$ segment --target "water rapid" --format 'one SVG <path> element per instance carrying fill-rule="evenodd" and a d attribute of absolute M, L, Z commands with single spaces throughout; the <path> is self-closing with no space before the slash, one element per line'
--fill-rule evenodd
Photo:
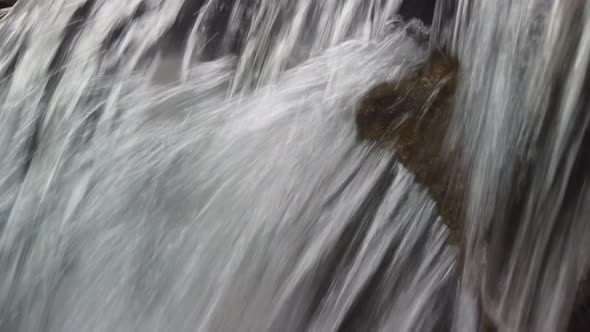
<path fill-rule="evenodd" d="M 437 37 L 457 55 L 465 69 L 464 83 L 458 96 L 449 140 L 451 147 L 459 150 L 468 166 L 470 182 L 465 230 L 465 259 L 458 308 L 457 322 L 463 330 L 475 330 L 473 318 L 479 313 L 465 314 L 468 310 L 475 310 L 474 299 L 480 302 L 483 312 L 501 331 L 566 331 L 570 313 L 588 299 L 586 294 L 577 289 L 588 282 L 589 247 L 590 167 L 587 150 L 590 145 L 589 117 L 590 3 L 583 1 L 540 0 L 501 2 L 460 1 L 439 3 L 439 28 Z M 577 315 L 589 316 L 587 309 Z"/>
<path fill-rule="evenodd" d="M 590 4 L 573 0 L 438 1 L 428 46 L 414 32 L 428 35 L 428 30 L 417 20 L 399 20 L 400 0 L 20 0 L 0 22 L 0 216 L 0 332 L 249 331 L 483 331 L 483 321 L 489 320 L 501 331 L 560 331 L 566 328 L 586 275 L 590 206 L 584 148 L 588 142 L 587 83 Z M 448 232 L 428 192 L 398 160 L 393 152 L 357 138 L 354 110 L 364 94 L 379 83 L 399 79 L 427 60 L 431 47 L 443 47 L 460 59 L 463 72 L 447 144 L 469 168 L 465 228 L 461 246 L 449 245 Z"/>

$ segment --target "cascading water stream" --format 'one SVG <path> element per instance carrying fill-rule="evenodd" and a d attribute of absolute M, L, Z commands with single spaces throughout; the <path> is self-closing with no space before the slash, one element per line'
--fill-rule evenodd
<path fill-rule="evenodd" d="M 456 271 L 458 251 L 447 243 L 448 232 L 428 194 L 392 153 L 356 139 L 354 108 L 366 92 L 381 82 L 398 80 L 428 59 L 428 48 L 405 31 L 424 28 L 415 20 L 394 26 L 402 0 L 51 0 L 21 0 L 0 23 L 0 220 L 0 332 L 73 331 L 477 331 L 486 316 L 502 331 L 557 331 L 566 327 L 580 280 L 584 279 L 589 235 L 586 159 L 581 152 L 588 140 L 587 127 L 588 6 L 583 2 L 524 0 L 508 4 L 470 1 L 438 2 L 431 35 L 432 45 L 444 45 L 461 59 L 463 76 L 454 114 L 450 146 L 462 151 L 462 160 L 470 166 L 462 273 Z"/>
<path fill-rule="evenodd" d="M 439 17 L 438 39 L 446 42 L 465 68 L 464 82 L 456 102 L 453 125 L 450 131 L 451 145 L 459 149 L 470 170 L 465 235 L 465 265 L 458 308 L 457 324 L 464 330 L 476 329 L 468 320 L 478 316 L 474 298 L 482 304 L 483 312 L 501 331 L 566 331 L 569 314 L 576 304 L 576 292 L 588 274 L 590 230 L 588 209 L 590 205 L 589 176 L 587 149 L 590 143 L 589 118 L 590 4 L 585 1 L 537 0 L 502 2 L 483 2 L 460 0 L 454 3 L 440 2 L 439 14 L 455 13 L 449 17 Z M 586 295 L 578 293 L 578 300 Z"/>
<path fill-rule="evenodd" d="M 220 1 L 206 1 L 194 16 L 194 26 L 176 20 L 185 5 L 180 1 L 23 1 L 0 23 L 1 127 L 1 177 L 0 290 L 0 331 L 318 331 L 359 330 L 439 331 L 450 324 L 450 315 L 440 308 L 450 308 L 456 283 L 454 275 L 455 251 L 445 243 L 447 230 L 438 220 L 434 203 L 392 155 L 356 140 L 353 109 L 356 101 L 374 84 L 398 77 L 426 58 L 426 51 L 402 31 L 387 31 L 387 22 L 400 4 L 396 1 L 236 1 L 228 11 Z M 183 31 L 177 26 L 189 26 L 186 49 L 166 49 Z M 218 11 L 231 16 L 223 35 L 214 29 Z"/>

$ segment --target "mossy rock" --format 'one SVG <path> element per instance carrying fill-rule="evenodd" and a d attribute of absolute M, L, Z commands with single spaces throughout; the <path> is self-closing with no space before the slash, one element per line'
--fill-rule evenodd
<path fill-rule="evenodd" d="M 452 106 L 459 78 L 459 62 L 455 59 L 436 52 L 413 73 L 397 81 L 380 84 L 369 91 L 360 103 L 356 114 L 356 118 L 359 134 L 362 138 L 374 141 L 388 148 L 395 150 L 400 160 L 416 177 L 417 181 L 426 186 L 437 203 L 440 214 L 451 230 L 451 242 L 460 243 L 463 220 L 463 197 L 464 187 L 463 178 L 452 155 L 443 145 L 449 125 Z"/>

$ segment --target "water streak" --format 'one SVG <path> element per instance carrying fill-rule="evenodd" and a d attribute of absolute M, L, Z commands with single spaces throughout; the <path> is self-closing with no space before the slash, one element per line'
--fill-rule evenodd
<path fill-rule="evenodd" d="M 590 7 L 586 1 L 557 1 L 535 0 L 504 2 L 484 2 L 460 0 L 438 13 L 452 13 L 450 22 L 440 17 L 437 33 L 459 57 L 464 67 L 464 82 L 454 114 L 454 126 L 450 133 L 455 147 L 459 148 L 470 170 L 470 184 L 466 233 L 466 256 L 461 299 L 457 312 L 473 311 L 470 315 L 460 315 L 457 319 L 458 328 L 471 332 L 476 327 L 465 318 L 477 315 L 474 303 L 482 303 L 484 314 L 494 321 L 501 331 L 562 331 L 566 329 L 579 284 L 587 276 L 589 229 L 587 209 L 590 204 L 588 186 L 589 173 L 585 148 L 589 142 L 588 100 L 590 51 Z"/>

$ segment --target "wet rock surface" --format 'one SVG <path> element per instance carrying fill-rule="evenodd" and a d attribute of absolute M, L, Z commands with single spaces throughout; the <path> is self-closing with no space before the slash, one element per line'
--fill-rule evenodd
<path fill-rule="evenodd" d="M 356 120 L 359 133 L 362 138 L 374 141 L 383 146 L 395 150 L 402 163 L 415 174 L 418 181 L 427 187 L 438 206 L 440 214 L 451 230 L 451 242 L 459 243 L 461 238 L 463 197 L 464 186 L 463 179 L 451 153 L 444 147 L 444 139 L 449 125 L 451 110 L 459 74 L 459 64 L 456 60 L 435 51 L 426 62 L 412 74 L 398 81 L 383 83 L 370 90 L 361 102 L 356 113 Z"/>

